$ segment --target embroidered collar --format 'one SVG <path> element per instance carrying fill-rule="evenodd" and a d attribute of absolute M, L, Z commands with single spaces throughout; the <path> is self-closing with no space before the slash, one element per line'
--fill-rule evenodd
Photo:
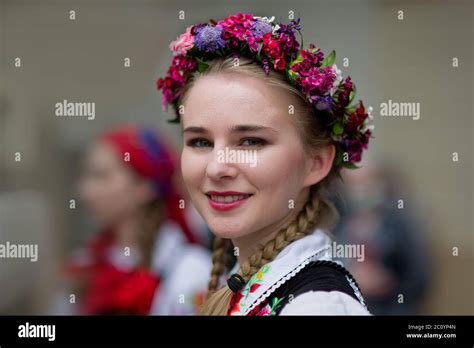
<path fill-rule="evenodd" d="M 331 238 L 322 230 L 317 227 L 313 233 L 291 243 L 280 252 L 275 259 L 261 268 L 258 272 L 253 275 L 244 287 L 237 295 L 238 301 L 236 301 L 230 313 L 232 315 L 247 315 L 254 308 L 267 298 L 278 288 L 287 281 L 293 277 L 309 263 L 316 260 L 331 260 L 330 246 Z M 237 271 L 238 265 L 237 263 L 231 274 Z"/>

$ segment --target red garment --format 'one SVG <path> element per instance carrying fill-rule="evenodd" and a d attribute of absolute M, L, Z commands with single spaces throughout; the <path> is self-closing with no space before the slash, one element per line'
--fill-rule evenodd
<path fill-rule="evenodd" d="M 149 314 L 155 292 L 161 280 L 146 269 L 135 269 L 129 272 L 125 272 L 118 269 L 109 263 L 105 263 L 96 266 L 92 271 L 89 281 L 88 288 L 84 296 L 84 312 L 87 314 L 128 314 L 145 315 Z"/>
<path fill-rule="evenodd" d="M 67 267 L 67 271 L 69 275 L 83 275 L 86 286 L 82 295 L 81 310 L 83 314 L 95 315 L 108 314 L 126 314 L 147 315 L 149 313 L 156 290 L 160 283 L 160 278 L 147 269 L 141 267 L 135 268 L 129 271 L 119 269 L 107 260 L 106 254 L 108 249 L 112 244 L 112 235 L 108 230 L 99 235 L 88 245 L 87 252 L 88 259 L 86 263 L 71 262 Z"/>

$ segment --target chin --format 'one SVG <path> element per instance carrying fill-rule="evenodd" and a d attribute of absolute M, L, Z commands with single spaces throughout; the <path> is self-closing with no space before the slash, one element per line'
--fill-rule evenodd
<path fill-rule="evenodd" d="M 244 223 L 241 218 L 237 219 L 236 218 L 222 217 L 217 218 L 215 217 L 210 217 L 206 221 L 213 234 L 220 238 L 233 239 L 241 237 L 249 234 L 249 229 L 248 225 Z"/>

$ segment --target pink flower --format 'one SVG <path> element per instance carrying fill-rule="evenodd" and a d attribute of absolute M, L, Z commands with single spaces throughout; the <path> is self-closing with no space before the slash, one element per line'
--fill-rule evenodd
<path fill-rule="evenodd" d="M 267 304 L 255 315 L 258 316 L 267 316 L 271 315 L 271 306 L 268 304 Z"/>
<path fill-rule="evenodd" d="M 167 111 L 168 104 L 175 102 L 181 94 L 185 84 L 188 74 L 194 72 L 197 68 L 197 62 L 191 57 L 180 55 L 173 57 L 172 62 L 168 70 L 165 78 L 161 78 L 157 80 L 157 90 L 163 89 L 163 99 L 162 101 L 163 111 Z"/>
<path fill-rule="evenodd" d="M 250 49 L 255 53 L 258 49 L 258 42 L 261 38 L 260 29 L 256 31 L 255 28 L 256 20 L 254 19 L 252 14 L 244 14 L 239 11 L 236 15 L 230 16 L 225 18 L 217 24 L 224 29 L 223 36 L 224 40 L 228 41 L 228 44 L 232 47 L 236 47 L 236 41 L 243 41 L 247 43 Z"/>
<path fill-rule="evenodd" d="M 175 41 L 171 42 L 169 46 L 174 56 L 180 55 L 184 55 L 186 54 L 188 50 L 192 48 L 194 44 L 194 37 L 191 33 L 192 26 L 189 26 L 186 30 L 186 32 L 180 35 Z"/>
<path fill-rule="evenodd" d="M 231 36 L 235 37 L 241 41 L 243 41 L 247 38 L 247 34 L 251 32 L 252 26 L 254 22 L 253 15 L 251 14 L 244 14 L 239 11 L 236 15 L 230 16 L 223 19 L 222 21 L 218 22 L 218 25 L 222 26 L 225 32 L 231 34 Z"/>
<path fill-rule="evenodd" d="M 327 94 L 332 87 L 336 79 L 336 75 L 333 71 L 332 67 L 328 67 L 321 69 L 317 67 L 314 67 L 307 71 L 300 70 L 299 72 L 301 76 L 300 82 L 303 92 L 310 96 L 316 95 L 323 95 Z"/>
<path fill-rule="evenodd" d="M 320 67 L 322 62 L 324 59 L 324 54 L 320 50 L 320 48 L 317 48 L 311 43 L 309 49 L 303 49 L 299 51 L 302 61 L 291 66 L 291 69 L 296 72 L 303 71 L 308 71 L 315 67 Z"/>

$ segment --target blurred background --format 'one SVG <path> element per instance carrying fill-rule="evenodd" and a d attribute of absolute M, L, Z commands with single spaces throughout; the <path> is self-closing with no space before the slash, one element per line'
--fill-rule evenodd
<path fill-rule="evenodd" d="M 38 263 L 23 259 L 0 259 L 0 314 L 44 314 L 52 311 L 61 285 L 61 267 L 74 251 L 94 233 L 94 227 L 79 200 L 71 210 L 70 199 L 78 200 L 76 188 L 84 155 L 93 139 L 107 129 L 127 123 L 150 125 L 168 137 L 179 152 L 181 138 L 178 126 L 165 123 L 173 115 L 161 112 L 161 95 L 156 89 L 156 79 L 165 74 L 171 57 L 168 45 L 191 24 L 224 17 L 238 11 L 249 12 L 259 16 L 275 16 L 276 21 L 288 22 L 289 11 L 300 17 L 305 43 L 313 42 L 325 52 L 336 49 L 338 66 L 356 82 L 358 98 L 374 108 L 375 136 L 366 157 L 367 166 L 359 173 L 344 173 L 352 188 L 339 187 L 336 194 L 343 217 L 337 233 L 341 241 L 372 241 L 373 263 L 368 269 L 352 269 L 355 274 L 372 275 L 360 282 L 377 314 L 474 314 L 473 146 L 473 1 L 328 1 L 146 1 L 142 0 L 52 1 L 0 1 L 0 243 L 35 243 L 39 249 Z M 55 104 L 64 100 L 95 102 L 95 118 L 55 116 Z M 380 104 L 390 101 L 420 103 L 420 119 L 380 116 Z M 399 293 L 405 294 L 405 306 L 393 305 Z M 344 58 L 348 58 L 349 66 L 343 66 Z M 458 153 L 458 161 L 453 161 L 453 153 Z M 128 57 L 131 66 L 123 66 Z M 22 161 L 14 160 L 19 152 Z M 402 198 L 403 210 L 397 207 Z M 69 19 L 72 10 L 76 19 Z"/>

